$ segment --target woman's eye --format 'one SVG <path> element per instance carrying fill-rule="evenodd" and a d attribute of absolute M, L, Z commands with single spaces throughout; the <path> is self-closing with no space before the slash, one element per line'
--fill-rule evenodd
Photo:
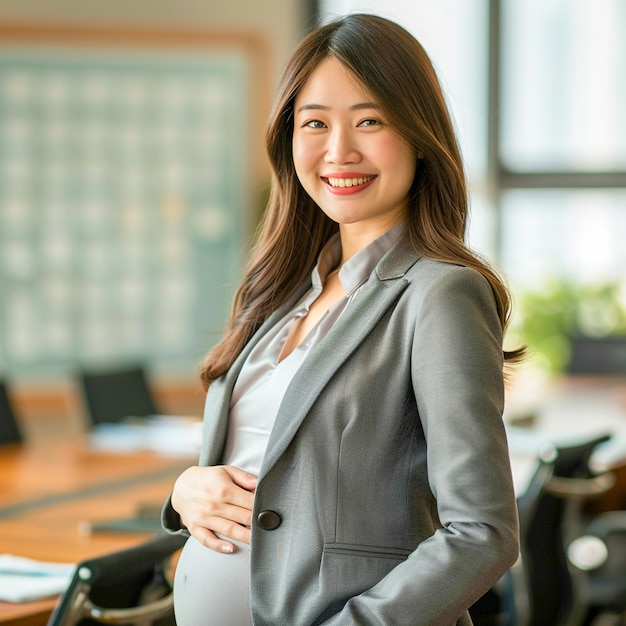
<path fill-rule="evenodd" d="M 367 118 L 369 119 L 362 120 L 359 125 L 362 126 L 366 126 L 366 127 L 378 125 L 382 122 L 374 118 Z"/>
<path fill-rule="evenodd" d="M 308 127 L 316 129 L 325 128 L 325 124 L 322 122 L 318 120 L 311 120 L 307 122 L 306 122 L 305 126 Z"/>

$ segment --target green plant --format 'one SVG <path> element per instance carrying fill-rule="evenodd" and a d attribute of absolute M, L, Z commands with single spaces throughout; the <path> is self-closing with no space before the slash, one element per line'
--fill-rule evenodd
<path fill-rule="evenodd" d="M 516 297 L 518 312 L 513 327 L 513 333 L 517 340 L 527 344 L 534 364 L 541 368 L 554 372 L 563 371 L 569 359 L 571 337 L 579 336 L 599 337 L 614 334 L 626 334 L 626 305 L 624 299 L 624 285 L 617 283 L 597 285 L 583 285 L 564 280 L 550 280 L 541 289 L 520 291 Z"/>

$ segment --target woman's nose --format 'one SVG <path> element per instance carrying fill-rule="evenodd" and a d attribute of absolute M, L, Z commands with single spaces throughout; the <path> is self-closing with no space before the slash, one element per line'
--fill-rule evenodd
<path fill-rule="evenodd" d="M 361 156 L 353 137 L 349 131 L 337 128 L 329 134 L 326 148 L 325 161 L 328 163 L 340 164 L 351 163 L 356 163 L 361 160 Z"/>

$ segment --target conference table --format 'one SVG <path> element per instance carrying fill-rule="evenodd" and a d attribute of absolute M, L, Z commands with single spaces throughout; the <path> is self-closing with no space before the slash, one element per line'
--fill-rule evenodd
<path fill-rule="evenodd" d="M 0 554 L 9 554 L 53 563 L 73 563 L 136 545 L 150 537 L 157 530 L 145 527 L 138 530 L 93 531 L 98 523 L 124 519 L 132 519 L 150 510 L 155 515 L 171 490 L 176 476 L 186 467 L 195 463 L 198 452 L 167 454 L 153 450 L 124 448 L 117 450 L 94 446 L 91 438 L 85 435 L 45 443 L 8 445 L 0 447 Z M 58 598 L 53 597 L 20 603 L 0 602 L 0 624 L 15 626 L 40 626 L 46 624 Z"/>

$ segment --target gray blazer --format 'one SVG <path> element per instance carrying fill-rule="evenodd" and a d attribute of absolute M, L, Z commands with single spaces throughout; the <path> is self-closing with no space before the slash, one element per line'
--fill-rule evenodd
<path fill-rule="evenodd" d="M 255 626 L 370 625 L 444 626 L 472 624 L 466 609 L 496 582 L 518 557 L 517 514 L 506 439 L 501 417 L 503 408 L 502 337 L 492 292 L 485 279 L 473 270 L 420 257 L 403 238 L 381 260 L 350 306 L 314 351 L 310 353 L 287 390 L 268 443 L 255 495 L 251 553 L 251 609 Z M 230 396 L 239 371 L 253 346 L 292 303 L 288 303 L 267 320 L 227 373 L 210 387 L 206 405 L 201 465 L 220 463 L 226 436 Z M 175 527 L 175 515 L 165 514 L 166 526 Z"/>

